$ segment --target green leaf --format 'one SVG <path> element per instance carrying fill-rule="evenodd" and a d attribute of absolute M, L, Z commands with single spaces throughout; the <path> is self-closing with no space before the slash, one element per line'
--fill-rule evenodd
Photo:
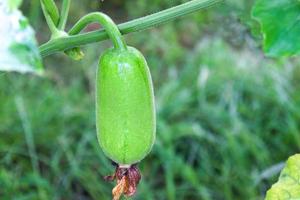
<path fill-rule="evenodd" d="M 35 38 L 35 34 L 33 30 L 30 26 L 28 21 L 17 8 L 21 4 L 21 0 L 8 0 L 0 4 L 0 19 L 1 23 L 0 36 L 0 71 L 32 72 L 37 74 L 41 74 L 43 70 L 41 58 Z"/>
<path fill-rule="evenodd" d="M 287 162 L 285 167 L 282 171 L 279 178 L 278 182 L 273 185 L 271 189 L 267 192 L 267 195 L 265 200 L 300 200 L 300 154 L 296 154 L 296 155 L 290 157 Z"/>
<path fill-rule="evenodd" d="M 300 53 L 300 0 L 257 0 L 253 8 L 252 13 L 253 18 L 257 20 L 261 25 L 262 31 L 264 38 L 264 49 L 265 53 L 269 56 L 289 56 L 294 55 Z"/>

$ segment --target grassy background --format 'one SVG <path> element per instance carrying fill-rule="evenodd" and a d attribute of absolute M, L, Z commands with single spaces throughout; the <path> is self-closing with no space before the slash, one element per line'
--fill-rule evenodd
<path fill-rule="evenodd" d="M 160 200 L 166 199 L 171 200 L 195 199 L 208 200 L 256 200 L 263 199 L 265 192 L 277 178 L 283 161 L 300 150 L 300 78 L 299 59 L 266 59 L 261 51 L 258 25 L 250 19 L 250 9 L 253 1 L 231 0 L 224 4 L 188 16 L 179 20 L 142 32 L 125 36 L 127 43 L 141 50 L 147 59 L 154 80 L 157 112 L 157 139 L 152 152 L 140 165 L 143 176 L 138 193 L 133 199 Z M 113 167 L 101 151 L 96 139 L 94 101 L 95 74 L 99 54 L 111 45 L 108 41 L 84 46 L 85 57 L 81 62 L 74 62 L 61 53 L 44 58 L 46 77 L 5 73 L 0 73 L 0 199 L 28 200 L 43 199 L 66 200 L 111 199 L 111 191 L 113 184 L 104 182 L 101 176 L 113 173 Z M 183 2 L 182 0 L 125 1 L 119 0 L 102 1 L 85 0 L 87 1 L 73 0 L 68 26 L 72 25 L 83 15 L 89 12 L 100 10 L 109 14 L 117 23 L 158 11 Z M 38 0 L 24 1 L 22 9 L 37 31 L 37 38 L 41 44 L 49 38 L 49 32 L 41 15 Z"/>

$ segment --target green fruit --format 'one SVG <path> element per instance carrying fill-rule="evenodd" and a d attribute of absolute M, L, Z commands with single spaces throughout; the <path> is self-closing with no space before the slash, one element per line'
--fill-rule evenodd
<path fill-rule="evenodd" d="M 96 116 L 97 134 L 100 145 L 104 153 L 113 161 L 121 165 L 128 165 L 136 163 L 142 160 L 150 151 L 155 139 L 155 112 L 153 88 L 150 73 L 146 61 L 141 53 L 133 47 L 128 47 L 125 49 L 118 49 L 114 48 L 106 50 L 100 58 L 99 65 L 97 71 L 96 102 Z"/>

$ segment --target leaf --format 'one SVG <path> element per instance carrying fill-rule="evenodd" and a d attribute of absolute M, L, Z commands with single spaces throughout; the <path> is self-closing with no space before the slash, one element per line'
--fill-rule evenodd
<path fill-rule="evenodd" d="M 287 162 L 285 167 L 282 171 L 279 178 L 278 182 L 273 185 L 271 189 L 267 192 L 267 195 L 265 200 L 300 200 L 300 154 L 296 154 L 296 155 L 290 157 Z"/>
<path fill-rule="evenodd" d="M 300 53 L 300 0 L 257 0 L 253 8 L 252 13 L 252 17 L 260 23 L 264 39 L 264 50 L 266 55 L 275 57 L 284 56 L 289 56 L 294 55 Z"/>
<path fill-rule="evenodd" d="M 8 0 L 0 4 L 0 19 L 1 23 L 0 36 L 0 71 L 7 71 L 28 72 L 32 72 L 37 74 L 41 74 L 43 70 L 42 65 L 41 57 L 38 50 L 37 43 L 35 39 L 35 35 L 33 30 L 30 26 L 28 21 L 22 14 L 18 9 L 18 7 L 21 3 L 21 0 Z"/>

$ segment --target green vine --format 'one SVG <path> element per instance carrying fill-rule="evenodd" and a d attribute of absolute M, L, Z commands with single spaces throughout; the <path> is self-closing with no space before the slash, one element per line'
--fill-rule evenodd
<path fill-rule="evenodd" d="M 45 15 L 45 11 L 47 12 L 55 26 L 57 26 L 59 22 L 59 12 L 57 7 L 54 1 L 52 0 L 40 0 L 42 7 L 44 7 L 43 10 L 45 7 L 44 13 Z"/>
<path fill-rule="evenodd" d="M 65 27 L 67 20 L 70 6 L 71 0 L 64 0 L 62 6 L 60 18 L 58 26 L 59 31 L 60 30 L 64 30 L 65 28 Z"/>
<path fill-rule="evenodd" d="M 175 19 L 205 8 L 209 7 L 218 3 L 222 2 L 224 0 L 193 0 L 186 3 L 164 10 L 153 14 L 120 24 L 118 28 L 122 34 L 127 34 L 133 32 L 144 30 L 148 28 L 156 26 Z M 105 30 L 93 31 L 88 33 L 84 33 L 76 35 L 72 35 L 72 33 L 78 33 L 87 25 L 86 21 L 94 21 L 98 20 L 94 17 L 87 18 L 83 17 L 70 31 L 71 35 L 61 38 L 54 38 L 39 47 L 42 58 L 57 52 L 62 51 L 83 45 L 100 41 L 110 38 L 109 37 Z"/>
<path fill-rule="evenodd" d="M 50 2 L 54 3 L 51 1 L 47 1 L 41 0 L 41 4 L 42 10 L 46 20 L 48 26 L 51 32 L 51 35 L 58 35 L 59 30 L 57 29 L 55 21 L 56 21 L 56 12 L 53 12 L 58 8 L 54 4 L 54 8 L 53 5 L 49 3 Z M 49 4 L 45 4 L 44 2 L 48 2 L 48 3 Z M 58 20 L 60 18 L 57 18 L 57 22 Z M 55 7 L 56 9 L 54 9 Z"/>

